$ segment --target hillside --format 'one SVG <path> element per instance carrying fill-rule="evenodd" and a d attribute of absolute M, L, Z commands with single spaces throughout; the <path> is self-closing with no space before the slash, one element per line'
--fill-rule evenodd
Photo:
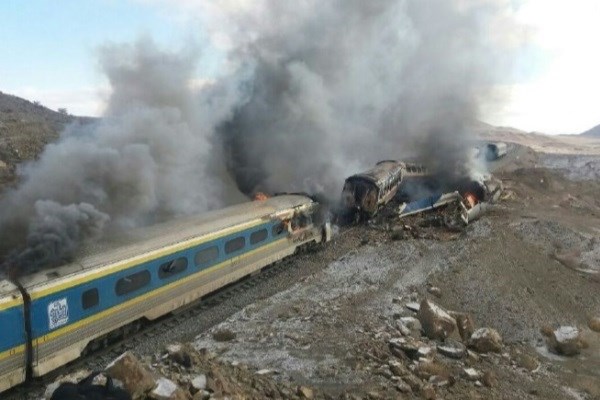
<path fill-rule="evenodd" d="M 598 125 L 593 128 L 585 132 L 581 133 L 581 136 L 593 137 L 600 138 L 600 125 Z"/>
<path fill-rule="evenodd" d="M 72 116 L 65 113 L 59 113 L 43 106 L 15 96 L 0 92 L 0 187 L 15 181 L 16 165 L 23 161 L 34 159 L 39 154 L 46 144 L 57 139 L 61 131 L 70 123 L 76 121 L 85 122 L 92 119 Z"/>

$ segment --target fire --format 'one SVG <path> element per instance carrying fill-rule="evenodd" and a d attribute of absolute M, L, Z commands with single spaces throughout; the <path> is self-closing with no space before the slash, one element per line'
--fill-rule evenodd
<path fill-rule="evenodd" d="M 270 196 L 262 192 L 257 192 L 254 196 L 254 200 L 257 201 L 262 201 L 267 200 Z"/>
<path fill-rule="evenodd" d="M 472 193 L 466 193 L 464 196 L 465 199 L 469 207 L 470 208 L 474 207 L 477 203 L 478 201 L 476 196 Z"/>

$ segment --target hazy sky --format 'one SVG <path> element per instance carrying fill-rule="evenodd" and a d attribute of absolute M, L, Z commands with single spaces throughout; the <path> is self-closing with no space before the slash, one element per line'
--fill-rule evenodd
<path fill-rule="evenodd" d="M 2 0 L 0 6 L 0 91 L 39 101 L 50 108 L 66 107 L 74 115 L 100 115 L 109 88 L 96 65 L 95 48 L 107 42 L 130 42 L 143 35 L 150 36 L 162 45 L 183 44 L 191 38 L 203 44 L 201 27 L 171 10 L 161 1 L 141 0 L 60 0 Z M 548 133 L 578 133 L 600 123 L 600 54 L 598 42 L 600 35 L 600 0 L 511 0 L 517 19 L 527 26 L 530 43 L 515 62 L 513 75 L 498 83 L 497 93 L 503 104 L 486 110 L 483 119 L 489 123 Z M 210 78 L 218 74 L 220 53 L 209 45 L 204 51 L 203 61 L 198 69 L 198 79 Z"/>

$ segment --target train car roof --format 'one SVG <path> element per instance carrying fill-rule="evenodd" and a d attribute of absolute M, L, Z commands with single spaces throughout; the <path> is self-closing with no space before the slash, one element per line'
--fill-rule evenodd
<path fill-rule="evenodd" d="M 142 228 L 135 229 L 119 235 L 107 235 L 101 240 L 94 243 L 88 243 L 82 246 L 72 263 L 55 268 L 42 270 L 21 278 L 22 285 L 28 288 L 75 273 L 108 265 L 153 251 L 212 233 L 221 231 L 254 220 L 264 218 L 281 211 L 313 202 L 310 198 L 302 195 L 280 195 L 265 200 L 248 202 L 193 216 L 189 216 Z M 0 281 L 0 296 L 13 285 L 5 282 Z"/>
<path fill-rule="evenodd" d="M 405 164 L 401 162 L 393 160 L 385 160 L 377 163 L 376 166 L 371 169 L 361 173 L 350 176 L 345 180 L 352 180 L 359 179 L 366 180 L 374 182 L 378 184 L 382 183 L 388 179 L 390 172 L 394 172 L 395 170 L 399 170 L 405 166 Z"/>

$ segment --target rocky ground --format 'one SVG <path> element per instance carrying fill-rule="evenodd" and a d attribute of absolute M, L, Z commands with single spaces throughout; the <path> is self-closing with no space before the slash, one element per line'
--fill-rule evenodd
<path fill-rule="evenodd" d="M 188 321 L 159 339 L 133 349 L 140 362 L 128 355 L 117 362 L 136 366 L 108 371 L 139 398 L 164 399 L 246 398 L 385 399 L 600 399 L 600 299 L 597 295 L 600 281 L 600 183 L 597 178 L 597 159 L 540 155 L 524 147 L 514 147 L 510 157 L 498 164 L 496 174 L 506 185 L 502 199 L 489 213 L 463 230 L 449 229 L 430 222 L 436 219 L 416 217 L 401 221 L 393 217 L 341 231 L 329 245 L 316 252 L 298 256 L 289 262 L 289 273 L 249 290 L 242 301 L 219 305 L 219 314 L 200 315 L 212 322 Z M 144 384 L 128 384 L 132 370 L 143 369 L 137 376 L 149 374 Z M 579 167 L 591 163 L 589 171 Z"/>

